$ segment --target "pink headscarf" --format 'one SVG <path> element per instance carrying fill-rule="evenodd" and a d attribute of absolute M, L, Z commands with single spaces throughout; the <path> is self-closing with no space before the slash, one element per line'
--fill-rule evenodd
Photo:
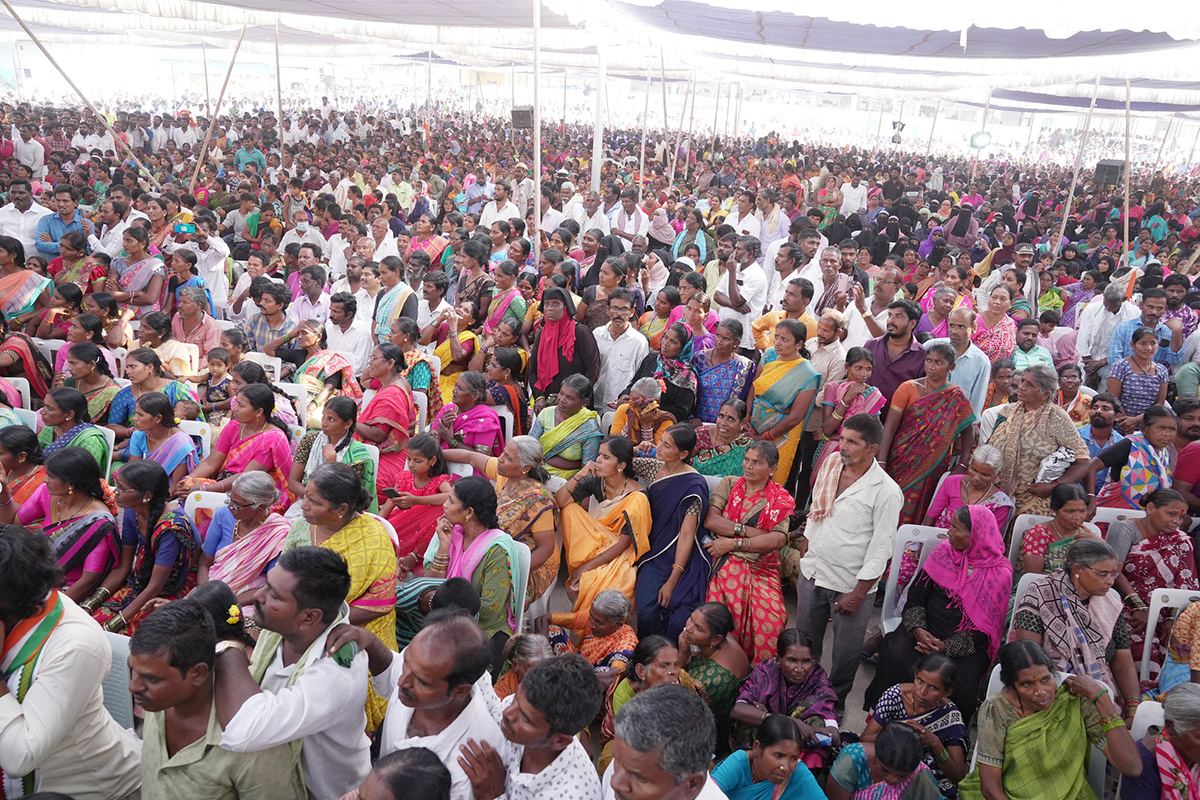
<path fill-rule="evenodd" d="M 958 551 L 947 541 L 937 545 L 923 567 L 927 575 L 946 590 L 952 601 L 964 611 L 964 618 L 959 630 L 967 628 L 968 622 L 988 637 L 989 658 L 994 660 L 999 648 L 1013 583 L 1013 567 L 1005 554 L 1004 543 L 993 513 L 982 505 L 970 505 L 969 509 L 971 521 L 969 545 L 967 551 Z"/>

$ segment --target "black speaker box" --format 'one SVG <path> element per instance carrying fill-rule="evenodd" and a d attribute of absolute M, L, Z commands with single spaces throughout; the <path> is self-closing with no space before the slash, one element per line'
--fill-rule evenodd
<path fill-rule="evenodd" d="M 1101 160 L 1097 166 L 1094 175 L 1094 183 L 1102 185 L 1115 185 L 1122 182 L 1125 163 L 1120 160 Z"/>
<path fill-rule="evenodd" d="M 512 127 L 515 129 L 533 129 L 533 106 L 522 106 L 512 108 Z"/>

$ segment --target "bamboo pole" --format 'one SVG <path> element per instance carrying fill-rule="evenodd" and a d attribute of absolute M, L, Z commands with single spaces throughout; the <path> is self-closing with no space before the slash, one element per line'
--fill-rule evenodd
<path fill-rule="evenodd" d="M 682 139 L 684 121 L 688 107 L 689 101 L 694 105 L 695 80 L 694 75 L 689 82 L 689 89 L 685 97 L 684 105 L 680 113 L 680 118 L 677 136 L 676 134 L 674 145 L 670 154 L 670 169 L 667 181 L 668 187 L 672 184 L 677 166 L 678 154 Z"/>
<path fill-rule="evenodd" d="M 533 174 L 535 186 L 532 200 L 535 229 L 532 240 L 534 264 L 541 264 L 541 222 L 542 216 L 540 212 L 542 181 L 541 173 L 542 165 L 541 142 L 540 79 L 541 59 L 540 47 L 541 37 L 541 24 L 542 0 L 533 0 L 533 121 L 532 138 Z"/>
<path fill-rule="evenodd" d="M 686 182 L 694 150 L 693 136 L 694 128 L 695 109 L 697 97 L 696 96 L 698 87 L 694 87 L 691 108 L 689 116 L 688 132 L 686 140 L 688 147 L 687 152 L 684 158 L 685 163 L 682 175 L 682 180 Z M 693 81 L 695 80 L 693 75 Z"/>
<path fill-rule="evenodd" d="M 1172 126 L 1174 122 L 1174 117 L 1172 116 L 1168 121 L 1168 128 L 1164 133 L 1151 175 L 1152 181 L 1154 176 L 1157 173 L 1166 144 L 1170 136 Z"/>
<path fill-rule="evenodd" d="M 940 109 L 940 98 L 935 105 L 935 112 L 931 126 L 926 152 L 931 154 L 932 150 L 932 144 L 938 116 Z"/>
<path fill-rule="evenodd" d="M 1051 253 L 1057 255 L 1064 235 L 1068 217 L 1071 211 L 1081 163 L 1090 133 L 1090 125 L 1098 93 L 1098 88 L 1101 76 L 1097 75 L 1095 79 L 1091 101 L 1084 123 L 1084 128 L 1079 147 L 1074 163 L 1072 178 L 1067 200 L 1063 210 L 1062 221 L 1058 237 L 1051 244 Z"/>
<path fill-rule="evenodd" d="M 667 92 L 665 66 L 665 54 L 660 46 L 660 71 L 663 105 L 663 130 L 666 131 L 669 125 L 668 118 Z"/>
<path fill-rule="evenodd" d="M 188 192 L 193 193 L 201 168 L 207 157 L 208 147 L 223 100 L 224 95 L 236 61 L 236 57 L 240 49 L 247 27 L 244 25 L 230 60 L 226 75 L 219 94 L 217 102 L 210 120 L 203 144 L 197 158 L 197 163 L 190 182 Z M 9 0 L 0 0 L 5 3 Z"/>
<path fill-rule="evenodd" d="M 211 117 L 211 100 L 209 84 L 209 78 L 206 43 L 202 41 L 202 51 L 206 97 L 206 116 Z"/>
<path fill-rule="evenodd" d="M 1184 173 L 1190 174 L 1192 162 L 1194 157 L 1194 154 L 1198 144 L 1200 144 L 1200 125 L 1198 125 L 1196 133 Z"/>
<path fill-rule="evenodd" d="M 710 149 L 712 157 L 715 158 L 716 148 L 716 142 L 718 134 L 718 123 L 720 98 L 721 82 L 719 79 L 714 96 L 714 121 L 712 131 L 712 144 Z"/>
<path fill-rule="evenodd" d="M 117 133 L 112 129 L 107 120 L 95 107 L 75 83 L 24 21 L 16 12 L 8 0 L 0 0 L 8 12 L 65 80 L 109 133 L 118 147 L 122 147 L 135 163 L 156 187 L 161 190 L 162 186 L 133 151 Z M 17 50 L 19 57 L 19 44 Z"/>

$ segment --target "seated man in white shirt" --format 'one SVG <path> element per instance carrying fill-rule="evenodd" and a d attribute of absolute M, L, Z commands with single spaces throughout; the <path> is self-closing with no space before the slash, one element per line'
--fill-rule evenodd
<path fill-rule="evenodd" d="M 475 800 L 471 782 L 460 763 L 460 748 L 470 740 L 499 749 L 505 741 L 476 685 L 493 661 L 487 636 L 477 622 L 460 611 L 445 609 L 427 615 L 424 626 L 402 653 L 394 653 L 375 636 L 361 628 L 345 626 L 337 631 L 328 647 L 335 648 L 353 640 L 368 657 L 372 684 L 379 695 L 388 699 L 388 711 L 380 732 L 382 756 L 406 748 L 426 747 L 438 755 L 452 775 L 451 800 Z"/>
<path fill-rule="evenodd" d="M 332 295 L 329 300 L 329 316 L 325 324 L 327 344 L 329 350 L 340 353 L 351 362 L 356 376 L 361 376 L 375 344 L 371 334 L 370 316 L 359 314 L 357 298 L 348 293 L 340 292 Z"/>
<path fill-rule="evenodd" d="M 708 770 L 716 740 L 715 720 L 707 705 L 695 692 L 677 685 L 660 685 L 640 693 L 621 707 L 616 716 L 612 761 L 602 778 L 603 800 L 638 800 L 653 798 L 665 800 L 725 800 L 725 795 L 709 776 Z"/>
<path fill-rule="evenodd" d="M 575 735 L 586 729 L 602 707 L 604 693 L 592 665 L 579 654 L 567 654 L 544 660 L 531 667 L 522 679 L 515 695 L 505 701 L 500 727 L 505 738 L 498 751 L 485 743 L 469 742 L 460 749 L 466 772 L 472 784 L 475 800 L 537 800 L 541 798 L 560 798 L 574 800 L 600 800 L 600 781 L 590 756 Z"/>
<path fill-rule="evenodd" d="M 333 282 L 331 289 L 331 294 L 346 293 L 352 295 L 356 300 L 361 313 L 356 321 L 361 324 L 367 323 L 373 314 L 375 301 L 367 289 L 363 277 L 363 270 L 367 261 L 357 255 L 347 259 L 345 276 Z"/>
<path fill-rule="evenodd" d="M 366 654 L 326 648 L 330 633 L 337 624 L 348 622 L 350 611 L 345 599 L 352 584 L 345 558 L 331 550 L 317 547 L 298 547 L 283 553 L 255 597 L 254 621 L 263 629 L 250 663 L 241 647 L 225 650 L 217 656 L 217 680 L 215 690 L 219 718 L 225 727 L 220 747 L 236 752 L 255 752 L 298 740 L 302 746 L 301 762 L 306 786 L 313 800 L 336 800 L 361 785 L 370 770 L 370 743 L 366 735 L 368 662 Z"/>
<path fill-rule="evenodd" d="M 438 270 L 425 273 L 422 277 L 421 296 L 417 308 L 417 324 L 420 329 L 427 327 L 444 311 L 452 307 L 446 302 L 445 297 L 451 283 L 445 272 Z"/>

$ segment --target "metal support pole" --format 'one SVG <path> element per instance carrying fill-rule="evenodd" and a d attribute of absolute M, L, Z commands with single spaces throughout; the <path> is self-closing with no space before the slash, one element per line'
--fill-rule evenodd
<path fill-rule="evenodd" d="M 23 68 L 20 53 L 20 42 L 13 42 L 15 70 L 17 78 L 16 85 L 19 102 L 23 102 Z"/>
<path fill-rule="evenodd" d="M 1174 117 L 1172 116 L 1168 121 L 1168 128 L 1164 133 L 1151 175 L 1152 181 L 1154 176 L 1157 173 L 1166 144 L 1170 136 L 1172 126 L 1174 122 Z"/>
<path fill-rule="evenodd" d="M 205 83 L 206 99 L 206 116 L 211 117 L 211 100 L 209 84 L 209 77 L 207 57 L 206 46 L 206 42 L 202 41 L 202 52 Z"/>
<path fill-rule="evenodd" d="M 427 92 L 426 113 L 428 114 L 431 108 L 432 94 L 432 51 L 431 49 L 427 51 Z"/>
<path fill-rule="evenodd" d="M 278 131 L 280 138 L 280 145 L 282 153 L 282 129 L 283 117 L 281 71 L 280 49 L 279 42 L 279 21 L 277 17 L 275 28 L 275 50 L 277 89 Z"/>
<path fill-rule="evenodd" d="M 662 128 L 665 133 L 669 126 L 668 116 L 667 93 L 665 66 L 665 55 L 660 46 L 660 70 L 663 105 L 663 123 Z"/>
<path fill-rule="evenodd" d="M 737 85 L 738 90 L 737 97 L 737 105 L 735 111 L 734 126 L 733 135 L 735 139 L 739 138 L 740 124 L 740 117 L 741 113 L 744 89 L 742 83 Z"/>
<path fill-rule="evenodd" d="M 725 138 L 728 139 L 730 134 L 730 120 L 733 103 L 733 93 L 736 85 L 732 83 L 730 85 L 730 96 L 727 100 L 725 120 L 723 127 Z"/>
<path fill-rule="evenodd" d="M 716 142 L 718 134 L 718 126 L 719 108 L 721 84 L 719 79 L 714 96 L 714 121 L 712 129 L 712 143 L 710 149 L 712 155 L 715 159 L 716 147 Z"/>
<path fill-rule="evenodd" d="M 1027 139 L 1027 144 L 1022 158 L 1028 158 L 1028 153 L 1030 148 L 1035 127 L 1036 116 L 1037 115 L 1031 112 L 1030 130 Z"/>
<path fill-rule="evenodd" d="M 595 112 L 593 130 L 592 164 L 591 185 L 592 190 L 598 192 L 600 188 L 600 179 L 604 150 L 603 146 L 605 97 L 606 91 L 606 71 L 607 67 L 606 56 L 603 48 L 598 48 L 597 57 L 597 67 L 598 79 L 596 90 Z M 565 77 L 564 79 L 564 98 L 565 96 Z"/>
<path fill-rule="evenodd" d="M 938 114 L 940 110 L 940 99 L 935 106 L 935 113 L 931 125 L 928 144 L 927 143 L 926 153 L 932 153 L 932 144 L 936 127 L 936 123 L 938 118 Z"/>
<path fill-rule="evenodd" d="M 1187 167 L 1185 168 L 1185 172 L 1190 173 L 1193 157 L 1198 144 L 1200 144 L 1200 124 L 1198 124 L 1196 133 L 1187 163 Z"/>
<path fill-rule="evenodd" d="M 698 91 L 698 87 L 695 84 L 695 79 L 693 75 L 693 91 L 691 108 L 689 116 L 688 131 L 686 140 L 687 146 L 687 150 L 684 159 L 685 163 L 682 175 L 682 179 L 685 183 L 688 176 L 690 163 L 692 158 L 694 148 L 693 139 L 695 109 Z"/>
<path fill-rule="evenodd" d="M 540 206 L 542 181 L 541 176 L 541 120 L 539 90 L 541 61 L 540 49 L 542 0 L 533 0 L 533 126 L 532 137 L 534 190 L 532 199 L 535 230 L 532 239 L 534 264 L 540 264 L 541 246 L 540 226 L 541 222 Z"/>
<path fill-rule="evenodd" d="M 980 132 L 986 131 L 993 90 L 990 87 L 985 105 L 982 127 Z M 968 185 L 968 190 L 974 186 L 974 181 L 978 158 L 981 151 L 977 150 L 972 159 L 970 177 Z"/>
<path fill-rule="evenodd" d="M 1057 255 L 1064 235 L 1068 217 L 1071 212 L 1080 167 L 1090 133 L 1091 120 L 1097 98 L 1100 76 L 1096 75 L 1092 97 L 1084 123 L 1084 127 L 1073 169 L 1072 180 L 1066 203 L 1063 210 L 1063 216 L 1059 234 L 1051 244 L 1051 253 Z"/>
<path fill-rule="evenodd" d="M 694 96 L 695 82 L 693 77 L 689 82 L 688 90 L 685 94 L 685 100 L 684 105 L 680 112 L 680 119 L 678 129 L 671 152 L 669 154 L 670 166 L 670 170 L 668 178 L 668 186 L 672 183 L 676 169 L 679 149 L 682 143 L 683 127 L 688 107 L 689 101 L 694 103 Z"/>
<path fill-rule="evenodd" d="M 563 87 L 563 104 L 562 125 L 561 129 L 565 134 L 567 114 L 567 75 L 566 68 L 564 67 L 562 79 Z"/>

